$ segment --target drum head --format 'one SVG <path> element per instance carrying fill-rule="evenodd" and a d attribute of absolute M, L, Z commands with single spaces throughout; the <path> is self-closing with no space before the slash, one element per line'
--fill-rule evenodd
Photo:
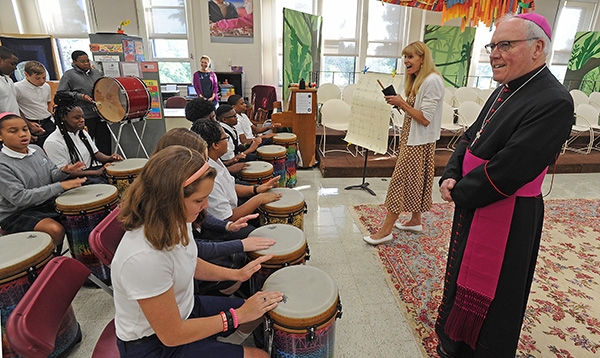
<path fill-rule="evenodd" d="M 114 186 L 106 184 L 93 184 L 72 189 L 65 192 L 56 198 L 56 204 L 57 210 L 79 210 L 90 209 L 100 207 L 116 199 L 118 195 L 117 190 Z"/>
<path fill-rule="evenodd" d="M 243 174 L 253 175 L 260 174 L 265 174 L 272 173 L 273 171 L 273 165 L 270 163 L 262 161 L 251 161 L 246 163 L 248 166 L 241 170 L 242 175 Z"/>
<path fill-rule="evenodd" d="M 302 249 L 306 246 L 306 240 L 304 232 L 298 228 L 294 226 L 283 224 L 271 224 L 273 225 L 262 226 L 252 231 L 248 236 L 253 236 L 269 238 L 276 240 L 275 244 L 267 249 L 255 251 L 256 254 L 263 255 L 273 254 L 276 256 L 281 256 L 290 254 Z"/>
<path fill-rule="evenodd" d="M 257 151 L 259 157 L 266 157 L 268 158 L 285 156 L 286 152 L 286 148 L 282 146 L 278 145 L 266 145 L 258 148 Z"/>
<path fill-rule="evenodd" d="M 288 188 L 274 188 L 269 190 L 271 192 L 281 193 L 282 197 L 277 201 L 272 202 L 267 204 L 263 204 L 263 207 L 267 210 L 272 210 L 277 212 L 281 212 L 282 210 L 289 209 L 293 210 L 295 208 L 304 206 L 304 196 L 300 191 Z"/>
<path fill-rule="evenodd" d="M 297 137 L 296 134 L 292 133 L 278 133 L 273 137 L 273 141 L 277 143 L 284 143 L 296 141 Z"/>
<path fill-rule="evenodd" d="M 106 173 L 114 176 L 127 175 L 132 173 L 136 173 L 141 171 L 145 164 L 147 163 L 148 159 L 144 158 L 133 158 L 129 159 L 126 159 L 122 161 L 114 162 L 110 166 L 106 167 Z"/>
<path fill-rule="evenodd" d="M 14 275 L 36 264 L 41 262 L 46 258 L 50 256 L 54 247 L 50 235 L 42 232 L 31 231 L 0 236 L 0 280 Z"/>
<path fill-rule="evenodd" d="M 278 303 L 278 305 L 272 312 L 279 316 L 292 319 L 303 320 L 319 316 L 331 310 L 338 300 L 338 288 L 334 280 L 325 272 L 317 268 L 304 265 L 296 265 L 280 269 L 270 275 L 264 284 L 263 291 L 278 291 L 284 293 L 284 301 Z"/>
<path fill-rule="evenodd" d="M 106 120 L 113 122 L 118 122 L 124 119 L 126 114 L 128 111 L 128 100 L 126 92 L 120 83 L 113 78 L 107 77 L 103 77 L 96 81 L 94 85 L 94 100 L 99 113 Z"/>

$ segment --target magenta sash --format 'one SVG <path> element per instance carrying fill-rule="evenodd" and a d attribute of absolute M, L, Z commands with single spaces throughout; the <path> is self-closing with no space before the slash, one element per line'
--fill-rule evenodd
<path fill-rule="evenodd" d="M 456 297 L 444 329 L 451 339 L 458 341 L 465 341 L 471 348 L 475 349 L 478 337 L 490 305 L 494 298 L 504 257 L 508 237 L 515 205 L 516 197 L 534 197 L 541 194 L 541 188 L 547 169 L 547 167 L 539 176 L 516 191 L 513 195 L 484 207 L 476 209 L 474 214 L 458 276 Z M 463 162 L 463 176 L 480 165 L 487 165 L 487 161 L 477 157 L 467 150 Z"/>

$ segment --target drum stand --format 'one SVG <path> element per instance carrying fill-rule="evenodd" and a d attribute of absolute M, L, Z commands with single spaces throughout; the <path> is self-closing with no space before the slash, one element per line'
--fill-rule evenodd
<path fill-rule="evenodd" d="M 143 117 L 140 118 L 135 118 L 126 120 L 119 122 L 119 130 L 116 136 L 110 125 L 110 124 L 114 122 L 109 122 L 105 121 L 107 125 L 112 137 L 116 143 L 114 151 L 115 153 L 118 149 L 121 153 L 124 159 L 128 159 L 124 151 L 120 144 L 121 137 L 124 126 L 131 125 L 132 130 L 136 137 L 138 141 L 139 145 L 138 150 L 138 155 L 140 146 L 146 157 L 146 158 L 150 158 L 146 150 L 142 141 L 145 131 L 146 126 L 146 122 Z M 138 122 L 143 120 L 143 126 L 141 136 L 138 133 L 135 127 L 134 123 Z"/>

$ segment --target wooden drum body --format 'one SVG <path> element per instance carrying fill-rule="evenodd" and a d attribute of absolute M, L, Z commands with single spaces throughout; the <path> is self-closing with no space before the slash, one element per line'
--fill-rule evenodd
<path fill-rule="evenodd" d="M 286 148 L 282 146 L 278 145 L 267 145 L 259 147 L 256 151 L 257 153 L 257 159 L 263 161 L 270 162 L 273 166 L 273 177 L 280 176 L 279 183 L 279 187 L 285 187 L 286 175 L 285 162 L 286 164 Z"/>
<path fill-rule="evenodd" d="M 113 185 L 117 188 L 119 197 L 122 197 L 128 187 L 139 174 L 148 160 L 144 158 L 134 158 L 130 159 L 126 159 L 122 161 L 112 163 L 113 165 L 106 167 L 106 173 L 109 184 Z"/>
<path fill-rule="evenodd" d="M 102 264 L 92 252 L 89 243 L 89 235 L 94 228 L 117 206 L 118 199 L 118 195 L 116 187 L 106 184 L 94 184 L 75 188 L 68 191 L 56 198 L 56 210 L 60 215 L 60 219 L 65 229 L 72 257 L 78 260 L 88 267 L 93 274 L 106 283 L 110 283 L 110 273 L 109 268 Z"/>
<path fill-rule="evenodd" d="M 98 111 L 101 117 L 111 122 L 116 122 L 145 117 L 151 108 L 151 99 L 149 91 L 145 83 L 139 77 L 102 77 L 95 82 L 93 91 L 94 97 Z"/>
<path fill-rule="evenodd" d="M 53 245 L 51 237 L 47 233 L 31 231 L 12 234 L 0 237 L 0 303 L 2 334 L 2 356 L 6 358 L 11 357 L 21 357 L 11 347 L 6 337 L 5 328 L 8 317 L 30 287 L 43 268 L 53 256 Z M 57 356 L 64 353 L 81 340 L 81 332 L 72 307 L 70 307 L 67 311 L 59 328 L 55 342 L 55 350 L 51 356 Z"/>
<path fill-rule="evenodd" d="M 253 252 L 248 252 L 248 257 L 252 260 L 264 255 L 273 254 L 274 258 L 261 264 L 261 269 L 253 275 L 252 281 L 253 285 L 253 292 L 259 291 L 262 287 L 265 281 L 271 274 L 279 269 L 293 265 L 304 264 L 310 257 L 310 252 L 304 232 L 295 226 L 283 224 L 271 224 L 273 225 L 262 226 L 252 231 L 248 236 L 253 236 L 269 238 L 276 240 L 275 244 L 267 249 Z"/>
<path fill-rule="evenodd" d="M 317 268 L 304 265 L 297 265 L 280 269 L 268 277 L 263 286 L 264 291 L 277 291 L 285 293 L 284 298 L 275 309 L 267 313 L 266 325 L 267 337 L 265 345 L 271 351 L 271 357 L 298 357 L 325 358 L 334 357 L 335 339 L 335 320 L 342 316 L 342 308 L 336 283 L 328 274 Z"/>
<path fill-rule="evenodd" d="M 283 132 L 281 133 L 277 133 L 273 138 L 273 144 L 284 146 L 286 149 L 286 162 L 285 166 L 286 170 L 286 182 L 284 186 L 290 188 L 295 187 L 297 183 L 296 167 L 297 159 L 297 152 L 298 142 L 296 134 Z"/>
<path fill-rule="evenodd" d="M 294 225 L 303 231 L 304 215 L 307 211 L 306 204 L 302 193 L 296 190 L 287 188 L 275 188 L 269 190 L 282 194 L 280 200 L 259 206 L 258 210 L 260 215 L 260 226 L 278 223 Z"/>
<path fill-rule="evenodd" d="M 248 166 L 240 171 L 239 175 L 240 179 L 249 183 L 250 184 L 257 184 L 259 185 L 266 182 L 272 178 L 273 178 L 273 165 L 270 163 L 262 161 L 252 161 L 244 163 L 248 165 Z"/>

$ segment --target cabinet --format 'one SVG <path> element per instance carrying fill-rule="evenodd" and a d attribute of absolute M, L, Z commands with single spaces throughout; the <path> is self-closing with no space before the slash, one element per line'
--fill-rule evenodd
<path fill-rule="evenodd" d="M 220 84 L 227 80 L 228 83 L 234 87 L 235 94 L 240 95 L 244 97 L 243 91 L 244 85 L 244 74 L 241 72 L 215 72 L 217 79 Z M 221 87 L 219 90 L 219 95 L 221 92 Z M 221 103 L 227 103 L 225 101 Z"/>

